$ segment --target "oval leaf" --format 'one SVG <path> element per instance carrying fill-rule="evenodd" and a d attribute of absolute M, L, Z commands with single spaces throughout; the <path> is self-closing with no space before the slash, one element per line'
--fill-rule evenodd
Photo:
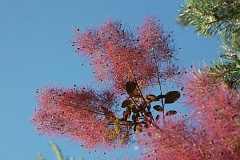
<path fill-rule="evenodd" d="M 159 105 L 155 105 L 153 108 L 157 111 L 163 112 L 161 111 L 163 111 L 163 107 L 162 107 Z"/>
<path fill-rule="evenodd" d="M 148 99 L 150 101 L 156 101 L 156 97 L 157 98 L 155 95 L 149 94 L 147 96 L 146 94 L 146 99 Z"/>
<path fill-rule="evenodd" d="M 156 97 L 156 101 L 160 101 L 158 100 L 165 98 L 165 95 L 159 95 Z"/>
<path fill-rule="evenodd" d="M 130 81 L 126 83 L 126 90 L 128 94 L 134 93 L 133 92 L 136 88 L 137 87 L 137 83 L 132 81 Z"/>
<path fill-rule="evenodd" d="M 132 97 L 141 97 L 141 93 L 139 89 L 137 88 L 130 94 L 128 94 Z"/>
<path fill-rule="evenodd" d="M 131 97 L 141 97 L 141 93 L 139 89 L 137 87 L 137 83 L 132 81 L 128 81 L 130 82 L 127 82 L 126 86 L 126 90 L 127 92 L 130 96 Z"/>
<path fill-rule="evenodd" d="M 173 110 L 171 110 L 167 112 L 166 115 L 167 116 L 173 115 L 177 114 L 177 111 Z"/>
<path fill-rule="evenodd" d="M 112 140 L 115 138 L 116 134 L 115 130 L 113 129 L 114 130 L 109 130 L 111 131 L 107 134 L 109 134 L 109 138 Z"/>
<path fill-rule="evenodd" d="M 176 91 L 172 91 L 168 92 L 165 96 L 165 102 L 166 104 L 173 103 L 179 99 L 180 97 L 180 92 Z"/>
<path fill-rule="evenodd" d="M 129 131 L 128 131 L 124 133 L 122 140 L 121 146 L 123 146 L 127 140 L 129 133 Z"/>
<path fill-rule="evenodd" d="M 132 104 L 133 104 L 135 103 L 131 100 L 127 100 L 123 101 L 121 108 L 122 106 L 122 108 L 126 108 L 128 106 Z"/>

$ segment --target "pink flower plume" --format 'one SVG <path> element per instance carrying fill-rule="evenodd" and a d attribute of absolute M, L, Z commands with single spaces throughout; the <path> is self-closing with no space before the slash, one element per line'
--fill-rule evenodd
<path fill-rule="evenodd" d="M 159 123 L 158 125 L 147 125 L 150 127 L 144 129 L 143 135 L 138 135 L 137 138 L 140 148 L 142 148 L 142 159 L 157 159 L 161 160 L 168 159 L 191 160 L 214 159 L 222 160 L 229 159 L 233 160 L 240 159 L 240 97 L 238 92 L 226 87 L 208 74 L 203 71 L 199 73 L 197 71 L 193 71 L 192 76 L 186 77 L 185 96 L 185 103 L 192 109 L 187 118 L 171 119 L 172 118 L 166 119 L 164 124 Z"/>
<path fill-rule="evenodd" d="M 171 42 L 170 36 L 165 34 L 157 19 L 153 17 L 147 17 L 145 23 L 136 30 L 135 32 L 123 26 L 120 21 L 113 21 L 109 20 L 96 29 L 88 29 L 83 32 L 76 32 L 76 39 L 74 45 L 77 49 L 77 53 L 82 54 L 90 60 L 96 71 L 96 79 L 102 81 L 107 81 L 108 84 L 112 84 L 117 92 L 125 91 L 125 84 L 129 81 L 137 81 L 141 89 L 143 90 L 153 85 L 158 84 L 177 73 L 178 69 L 174 52 L 175 50 Z"/>
<path fill-rule="evenodd" d="M 105 117 L 103 109 L 102 111 L 102 106 L 109 107 L 108 105 L 113 105 L 115 102 L 114 97 L 110 92 L 106 91 L 99 93 L 91 89 L 65 88 L 59 89 L 55 87 L 45 88 L 46 89 L 41 91 L 38 97 L 38 103 L 39 107 L 36 111 L 31 121 L 41 133 L 47 134 L 54 137 L 59 136 L 68 137 L 70 140 L 75 141 L 80 143 L 86 148 L 100 147 L 104 145 L 107 149 L 109 146 L 113 146 L 112 140 L 109 137 L 108 133 L 110 129 L 108 120 Z"/>
<path fill-rule="evenodd" d="M 193 110 L 194 114 L 198 120 L 198 122 L 207 135 L 206 144 L 211 144 L 207 151 L 212 158 L 211 159 L 240 159 L 240 97 L 238 93 L 230 88 L 226 88 L 223 84 L 206 72 L 204 71 L 198 72 L 194 69 L 192 76 L 186 77 L 186 85 L 185 92 L 186 98 L 185 103 L 189 105 Z"/>

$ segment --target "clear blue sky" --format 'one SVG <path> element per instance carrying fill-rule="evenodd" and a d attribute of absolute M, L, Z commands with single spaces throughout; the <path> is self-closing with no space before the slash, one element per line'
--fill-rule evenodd
<path fill-rule="evenodd" d="M 179 52 L 179 57 L 185 66 L 189 66 L 194 62 L 200 64 L 204 61 L 208 62 L 213 59 L 217 59 L 218 45 L 217 39 L 206 39 L 195 34 L 192 27 L 186 29 L 178 25 L 176 19 L 179 7 L 183 2 L 183 0 L 153 0 L 149 1 L 137 0 L 72 0 L 68 1 L 64 0 L 0 0 L 0 159 L 19 160 L 32 160 L 37 159 L 36 155 L 39 151 L 49 160 L 55 159 L 53 154 L 49 145 L 51 138 L 44 136 L 39 136 L 37 132 L 29 122 L 30 119 L 36 106 L 36 100 L 34 97 L 36 89 L 42 87 L 47 84 L 55 84 L 61 86 L 72 86 L 75 84 L 86 84 L 91 81 L 91 72 L 90 68 L 80 66 L 83 60 L 77 57 L 70 43 L 73 38 L 73 29 L 79 28 L 83 29 L 87 26 L 94 27 L 104 22 L 107 18 L 116 19 L 121 19 L 123 23 L 127 22 L 131 26 L 137 26 L 141 24 L 147 13 L 153 14 L 158 17 L 166 30 L 173 30 L 177 48 L 182 48 Z M 65 156 L 83 157 L 86 159 L 94 159 L 98 154 L 91 153 L 89 156 L 79 145 L 64 139 L 58 138 L 54 140 L 61 148 Z M 106 159 L 114 154 L 119 157 L 125 153 L 120 151 L 120 153 L 109 153 L 101 159 Z M 135 152 L 132 148 L 129 152 Z"/>

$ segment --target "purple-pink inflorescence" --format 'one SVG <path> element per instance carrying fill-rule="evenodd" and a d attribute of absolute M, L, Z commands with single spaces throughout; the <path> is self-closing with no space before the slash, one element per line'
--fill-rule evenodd
<path fill-rule="evenodd" d="M 82 54 L 90 60 L 92 65 L 95 67 L 97 80 L 106 82 L 107 85 L 111 84 L 115 90 L 115 92 L 121 92 L 125 91 L 125 86 L 128 81 L 137 81 L 140 88 L 143 90 L 153 85 L 160 84 L 165 80 L 171 77 L 178 72 L 178 66 L 174 63 L 176 59 L 175 50 L 171 38 L 169 34 L 165 35 L 163 29 L 156 18 L 152 17 L 147 17 L 145 22 L 142 26 L 138 27 L 135 32 L 123 26 L 120 21 L 113 21 L 109 20 L 96 29 L 88 29 L 84 32 L 76 31 L 76 39 L 73 44 L 77 49 L 77 53 Z"/>
<path fill-rule="evenodd" d="M 187 86 L 185 92 L 186 90 L 186 99 L 185 103 L 189 105 L 193 110 L 195 112 L 195 116 L 198 118 L 198 122 L 201 126 L 203 131 L 207 133 L 206 144 L 210 144 L 206 151 L 211 159 L 239 159 L 240 157 L 240 107 L 240 98 L 239 93 L 235 90 L 228 88 L 223 84 L 206 72 L 202 71 L 202 72 L 193 71 L 192 76 L 186 78 L 186 82 Z"/>
<path fill-rule="evenodd" d="M 191 76 L 186 77 L 186 85 L 184 89 L 185 98 L 185 102 L 192 111 L 187 117 L 182 118 L 166 118 L 163 124 L 159 122 L 157 125 L 153 124 L 149 124 L 144 130 L 143 134 L 136 137 L 139 143 L 139 147 L 143 149 L 142 159 L 157 159 L 161 160 L 168 159 L 191 160 L 194 159 L 198 160 L 207 159 L 216 159 L 220 160 L 231 159 L 240 159 L 240 97 L 236 90 L 232 90 L 231 88 L 227 88 L 206 72 L 202 71 L 202 72 L 193 71 Z"/>
<path fill-rule="evenodd" d="M 106 108 L 103 111 L 103 107 L 106 107 L 113 105 L 115 103 L 114 96 L 108 91 L 106 91 L 99 93 L 91 89 L 67 88 L 62 88 L 50 87 L 39 92 L 38 98 L 38 106 L 33 117 L 31 121 L 41 133 L 49 135 L 54 137 L 59 136 L 68 137 L 70 140 L 78 142 L 85 148 L 101 147 L 103 144 L 106 148 L 110 147 L 114 147 L 113 141 L 109 137 L 109 132 L 111 128 L 109 126 L 109 121 L 105 117 Z M 109 114 L 110 118 L 115 118 L 114 115 L 110 115 Z"/>

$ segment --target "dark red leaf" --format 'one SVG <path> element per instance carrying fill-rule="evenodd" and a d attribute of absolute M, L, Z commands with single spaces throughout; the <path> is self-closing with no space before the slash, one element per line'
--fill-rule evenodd
<path fill-rule="evenodd" d="M 126 108 L 128 106 L 132 104 L 133 104 L 135 103 L 131 100 L 127 100 L 123 101 L 121 108 L 122 106 L 122 108 Z"/>
<path fill-rule="evenodd" d="M 155 95 L 149 94 L 147 96 L 146 94 L 146 99 L 148 99 L 150 101 L 156 101 L 156 97 L 157 98 Z"/>
<path fill-rule="evenodd" d="M 156 122 L 159 121 L 160 116 L 159 113 L 156 117 Z"/>
<path fill-rule="evenodd" d="M 155 105 L 153 108 L 157 111 L 158 111 L 162 112 L 163 110 L 163 108 L 159 105 Z"/>
<path fill-rule="evenodd" d="M 132 94 L 130 93 L 134 93 L 133 92 L 136 88 L 137 87 L 137 83 L 132 81 L 129 81 L 128 83 L 127 81 L 126 88 L 127 93 Z"/>
<path fill-rule="evenodd" d="M 168 116 L 177 114 L 177 111 L 173 110 L 169 110 L 166 114 L 166 116 Z"/>
<path fill-rule="evenodd" d="M 180 92 L 176 91 L 172 91 L 168 92 L 165 96 L 165 102 L 166 104 L 173 103 L 179 99 L 180 97 Z"/>

